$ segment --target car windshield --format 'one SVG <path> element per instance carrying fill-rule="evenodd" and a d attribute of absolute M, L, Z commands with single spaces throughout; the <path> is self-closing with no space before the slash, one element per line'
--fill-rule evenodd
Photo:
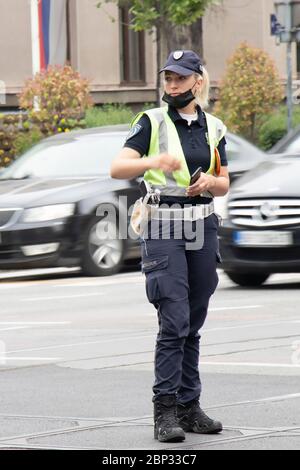
<path fill-rule="evenodd" d="M 23 155 L 5 170 L 1 174 L 0 179 L 19 179 L 37 177 L 70 177 L 105 175 L 109 174 L 110 166 L 113 159 L 121 149 L 124 143 L 126 134 L 120 133 L 83 135 L 67 140 L 46 140 L 35 146 Z"/>
<path fill-rule="evenodd" d="M 226 149 L 227 159 L 230 163 L 230 161 L 241 160 L 245 160 L 249 159 L 250 154 L 251 155 L 251 159 L 259 161 L 264 158 L 263 152 L 258 148 L 253 145 L 245 139 L 239 137 L 231 135 L 233 134 L 229 134 L 225 137 L 227 142 Z"/>
<path fill-rule="evenodd" d="M 288 142 L 285 146 L 285 147 L 281 149 L 282 152 L 293 153 L 300 153 L 300 137 L 298 134 L 293 140 Z"/>

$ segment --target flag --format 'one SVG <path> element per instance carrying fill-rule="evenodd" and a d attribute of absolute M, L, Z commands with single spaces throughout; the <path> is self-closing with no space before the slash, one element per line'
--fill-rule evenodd
<path fill-rule="evenodd" d="M 45 70 L 48 65 L 64 65 L 67 58 L 67 27 L 66 0 L 34 0 L 38 1 L 37 6 L 38 10 L 37 12 L 39 44 L 39 70 Z"/>

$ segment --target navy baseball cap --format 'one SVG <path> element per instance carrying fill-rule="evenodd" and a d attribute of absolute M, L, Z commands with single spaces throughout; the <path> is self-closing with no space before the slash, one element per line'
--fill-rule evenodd
<path fill-rule="evenodd" d="M 159 73 L 166 71 L 170 71 L 185 76 L 191 75 L 192 73 L 196 73 L 203 74 L 203 67 L 202 62 L 199 56 L 194 52 L 190 50 L 176 50 L 178 51 L 171 52 L 165 65 L 163 69 L 161 69 Z"/>

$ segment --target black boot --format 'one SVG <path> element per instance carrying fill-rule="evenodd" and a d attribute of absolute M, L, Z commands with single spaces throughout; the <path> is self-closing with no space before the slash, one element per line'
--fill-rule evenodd
<path fill-rule="evenodd" d="M 197 399 L 191 401 L 184 405 L 178 404 L 177 411 L 178 421 L 183 430 L 202 434 L 215 434 L 221 432 L 223 429 L 221 422 L 212 419 L 208 417 L 200 407 L 199 401 Z"/>
<path fill-rule="evenodd" d="M 176 397 L 172 395 L 167 395 L 157 398 L 154 402 L 154 438 L 159 440 L 161 442 L 180 442 L 184 440 L 185 436 L 184 432 L 178 423 L 176 413 L 177 410 Z"/>

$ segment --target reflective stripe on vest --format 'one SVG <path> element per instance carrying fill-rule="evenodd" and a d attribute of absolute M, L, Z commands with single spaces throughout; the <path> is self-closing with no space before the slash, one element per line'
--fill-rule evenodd
<path fill-rule="evenodd" d="M 148 154 L 145 158 L 156 156 L 162 153 L 166 153 L 176 156 L 181 162 L 181 169 L 170 173 L 165 173 L 159 169 L 154 169 L 146 171 L 143 178 L 152 185 L 155 189 L 159 189 L 162 195 L 179 196 L 186 196 L 186 189 L 189 185 L 190 181 L 190 174 L 176 127 L 168 113 L 168 107 L 163 107 L 146 111 L 138 114 L 133 121 L 132 126 L 138 121 L 144 113 L 149 117 L 151 124 L 151 139 Z M 226 127 L 220 120 L 209 114 L 205 113 L 208 131 L 208 141 L 210 148 L 211 159 L 209 168 L 207 174 L 215 174 L 216 161 L 215 150 L 226 132 Z M 206 197 L 214 197 L 208 192 L 201 194 Z"/>

